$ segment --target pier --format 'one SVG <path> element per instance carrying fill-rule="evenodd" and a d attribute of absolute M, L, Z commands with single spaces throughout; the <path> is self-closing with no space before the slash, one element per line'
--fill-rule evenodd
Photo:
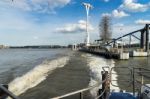
<path fill-rule="evenodd" d="M 97 44 L 92 44 L 89 46 L 84 46 L 78 50 L 85 52 L 86 52 L 97 55 L 103 56 L 107 58 L 121 59 L 125 60 L 123 59 L 129 59 L 129 57 L 148 57 L 149 55 L 149 34 L 150 24 L 146 24 L 144 28 L 137 30 L 134 31 L 126 34 L 117 38 L 113 39 L 108 42 L 106 42 L 108 43 L 103 45 Z M 123 40 L 121 39 L 126 37 L 129 37 L 129 44 L 124 45 L 122 44 L 117 44 L 117 41 Z M 135 44 L 131 44 L 132 38 L 130 37 L 134 37 L 136 39 L 140 41 L 140 43 Z M 136 36 L 135 34 L 141 35 L 139 36 L 141 37 Z"/>

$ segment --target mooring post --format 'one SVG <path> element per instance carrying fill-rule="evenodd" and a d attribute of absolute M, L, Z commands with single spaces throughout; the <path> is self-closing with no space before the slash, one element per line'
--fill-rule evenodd
<path fill-rule="evenodd" d="M 146 24 L 146 50 L 148 53 L 149 55 L 149 26 L 150 25 Z"/>
<path fill-rule="evenodd" d="M 102 83 L 103 81 L 102 85 L 102 89 L 99 90 L 99 94 L 100 96 L 103 92 L 103 95 L 98 99 L 107 99 L 110 89 L 109 85 L 108 72 L 109 71 L 103 71 L 101 72 L 102 76 Z M 104 81 L 106 82 L 103 82 Z"/>

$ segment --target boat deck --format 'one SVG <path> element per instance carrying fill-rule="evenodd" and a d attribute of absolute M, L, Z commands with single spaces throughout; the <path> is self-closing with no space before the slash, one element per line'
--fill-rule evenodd
<path fill-rule="evenodd" d="M 110 99 L 138 99 L 135 97 L 129 93 L 116 92 L 112 92 L 109 98 Z"/>

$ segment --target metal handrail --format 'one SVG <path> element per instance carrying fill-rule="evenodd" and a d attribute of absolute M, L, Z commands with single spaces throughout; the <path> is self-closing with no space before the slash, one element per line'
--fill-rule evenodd
<path fill-rule="evenodd" d="M 144 78 L 150 79 L 150 76 L 143 74 L 141 73 L 150 73 L 150 70 L 149 69 L 141 68 L 132 68 L 135 70 L 140 70 L 135 72 L 135 73 L 139 74 L 141 77 L 141 81 L 139 81 L 136 79 L 134 79 L 135 83 L 139 84 L 140 88 L 142 87 L 140 86 L 144 86 L 149 89 L 150 89 L 150 87 L 145 84 L 144 83 Z M 143 71 L 144 70 L 146 71 Z"/>
<path fill-rule="evenodd" d="M 142 77 L 150 78 L 149 76 L 142 74 L 143 73 L 150 73 L 150 70 L 149 69 L 141 68 L 133 68 L 133 69 L 126 67 L 112 67 L 111 69 L 109 67 L 104 67 L 103 69 L 104 73 L 108 72 L 105 70 L 107 68 L 109 70 L 110 70 L 110 71 L 104 80 L 95 84 L 95 85 L 87 87 L 88 88 L 85 88 L 75 91 L 68 93 L 64 95 L 59 96 L 51 98 L 49 99 L 60 99 L 74 95 L 78 94 L 80 95 L 80 99 L 83 99 L 83 93 L 92 89 L 101 85 L 107 83 L 107 82 L 110 78 L 110 81 L 111 85 L 116 86 L 112 84 L 112 81 L 116 81 L 118 80 L 113 80 L 109 77 L 113 76 L 110 74 L 115 74 L 111 72 L 113 71 L 112 70 L 115 68 L 125 68 L 129 69 L 130 72 L 131 70 L 132 81 L 130 81 L 130 85 L 132 82 L 133 90 L 133 95 L 135 95 L 135 83 L 140 84 L 137 86 L 144 86 L 150 89 L 150 87 L 145 84 L 143 84 L 142 80 L 141 82 L 136 79 L 135 78 L 135 73 L 140 74 L 141 78 Z M 13 99 L 20 99 L 16 96 L 6 88 L 2 85 L 0 85 L 0 88 L 4 93 L 5 94 L 9 96 L 7 97 L 11 97 Z M 107 93 L 107 87 L 105 87 L 103 88 L 102 86 L 102 92 L 98 94 L 101 94 L 99 95 L 94 99 L 97 99 L 103 96 L 106 91 Z M 121 80 L 124 82 L 127 80 Z M 139 70 L 140 71 L 135 71 L 135 70 Z M 146 71 L 141 71 L 144 70 Z M 118 87 L 117 85 L 116 87 Z M 112 76 L 109 76 L 110 75 Z"/>
<path fill-rule="evenodd" d="M 59 96 L 51 98 L 49 99 L 60 99 L 74 95 L 79 94 L 84 94 L 82 93 L 90 90 L 94 88 L 99 86 L 100 85 L 101 85 L 106 82 L 109 77 L 107 76 L 102 82 L 98 82 L 98 83 L 92 86 L 79 90 L 68 93 L 64 95 Z M 104 93 L 106 91 L 106 87 L 104 90 L 98 97 L 101 97 Z"/>
<path fill-rule="evenodd" d="M 150 69 L 142 68 L 143 67 L 137 68 L 139 67 L 134 67 L 134 69 L 142 69 L 148 71 L 150 71 Z"/>
<path fill-rule="evenodd" d="M 4 90 L 5 95 L 6 94 L 13 99 L 20 99 L 16 96 L 6 88 L 4 86 L 0 85 L 0 88 L 3 92 Z"/>
<path fill-rule="evenodd" d="M 59 96 L 51 98 L 52 99 L 59 99 L 63 98 L 77 94 L 82 93 L 89 90 L 98 86 L 98 84 L 96 84 L 96 85 L 88 87 L 89 88 L 86 88 L 79 90 L 68 93 L 64 95 Z"/>
<path fill-rule="evenodd" d="M 102 67 L 102 68 L 105 73 L 107 71 L 104 69 L 107 69 L 105 68 L 110 69 L 110 67 L 109 66 L 106 66 Z M 109 70 L 109 71 L 110 71 L 111 70 Z"/>
<path fill-rule="evenodd" d="M 121 69 L 124 68 L 129 69 L 130 73 L 131 72 L 130 76 L 131 74 L 132 76 L 132 69 L 128 67 L 123 66 L 125 67 L 113 67 L 110 69 L 110 73 L 111 77 L 110 75 L 111 79 L 110 77 L 111 81 L 112 82 L 110 82 L 112 86 L 116 87 L 120 87 L 118 85 L 114 85 L 113 82 L 114 81 L 119 81 L 115 79 L 116 80 L 113 79 L 112 81 L 112 74 L 118 74 L 116 73 L 112 73 L 112 72 L 115 68 L 119 69 L 117 68 Z M 129 87 L 133 81 L 129 81 L 128 80 L 129 84 L 127 87 Z M 127 80 L 118 80 L 122 82 L 127 82 Z M 123 75 L 122 72 L 121 75 Z M 127 75 L 126 73 L 125 75 Z M 120 75 L 120 74 L 119 73 L 119 75 Z"/>
<path fill-rule="evenodd" d="M 105 79 L 101 82 L 99 82 L 92 86 L 90 86 L 86 88 L 85 88 L 75 91 L 59 96 L 51 98 L 49 99 L 60 99 L 71 96 L 78 94 L 80 95 L 80 99 L 83 99 L 83 93 L 90 90 L 103 84 L 104 83 L 106 83 L 108 79 L 110 79 L 113 73 L 112 72 L 113 69 L 116 68 L 126 68 L 130 70 L 128 71 L 130 71 L 133 78 L 132 77 L 132 81 L 128 82 L 131 84 L 132 82 L 133 90 L 133 94 L 135 94 L 135 83 L 139 83 L 140 85 L 138 86 L 144 86 L 148 88 L 150 88 L 149 86 L 145 85 L 139 81 L 134 78 L 134 74 L 137 73 L 143 76 L 143 77 L 147 76 L 140 73 L 145 73 L 145 72 L 141 70 L 145 70 L 147 74 L 148 72 L 149 74 L 150 70 L 142 68 L 133 68 L 133 69 L 126 67 L 112 67 L 111 69 L 108 67 L 104 67 L 102 68 L 105 73 L 107 68 L 109 71 L 110 69 L 110 71 Z M 20 99 L 17 97 L 13 94 L 6 88 L 4 86 L 0 85 L 0 89 L 2 89 L 7 95 L 13 99 Z M 95 99 L 98 99 L 103 96 L 106 91 L 107 93 L 107 87 L 104 87 L 104 89 L 102 91 Z M 116 80 L 112 80 L 112 78 L 110 82 L 111 84 L 112 85 L 116 87 L 119 87 L 117 86 L 112 84 L 112 81 L 118 81 Z M 137 69 L 140 71 L 136 71 L 135 73 L 135 69 Z M 125 82 L 125 80 L 122 81 Z M 111 76 L 109 76 L 110 74 Z"/>
<path fill-rule="evenodd" d="M 98 96 L 94 99 L 99 99 L 101 96 L 102 98 L 102 96 L 106 90 L 106 87 L 103 92 Z"/>
<path fill-rule="evenodd" d="M 137 81 L 134 81 L 142 86 L 144 86 L 150 89 L 150 86 L 148 86 L 144 84 L 143 84 L 139 81 L 135 80 Z"/>

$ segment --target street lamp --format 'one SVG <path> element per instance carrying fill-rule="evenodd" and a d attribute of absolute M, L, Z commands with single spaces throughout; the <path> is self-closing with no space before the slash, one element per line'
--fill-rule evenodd
<path fill-rule="evenodd" d="M 89 10 L 93 8 L 94 7 L 90 4 L 88 3 L 83 3 L 84 6 L 86 10 L 86 39 L 85 40 L 86 46 L 89 46 L 90 44 L 90 38 L 88 29 L 88 25 L 89 17 L 88 19 L 89 15 Z"/>

